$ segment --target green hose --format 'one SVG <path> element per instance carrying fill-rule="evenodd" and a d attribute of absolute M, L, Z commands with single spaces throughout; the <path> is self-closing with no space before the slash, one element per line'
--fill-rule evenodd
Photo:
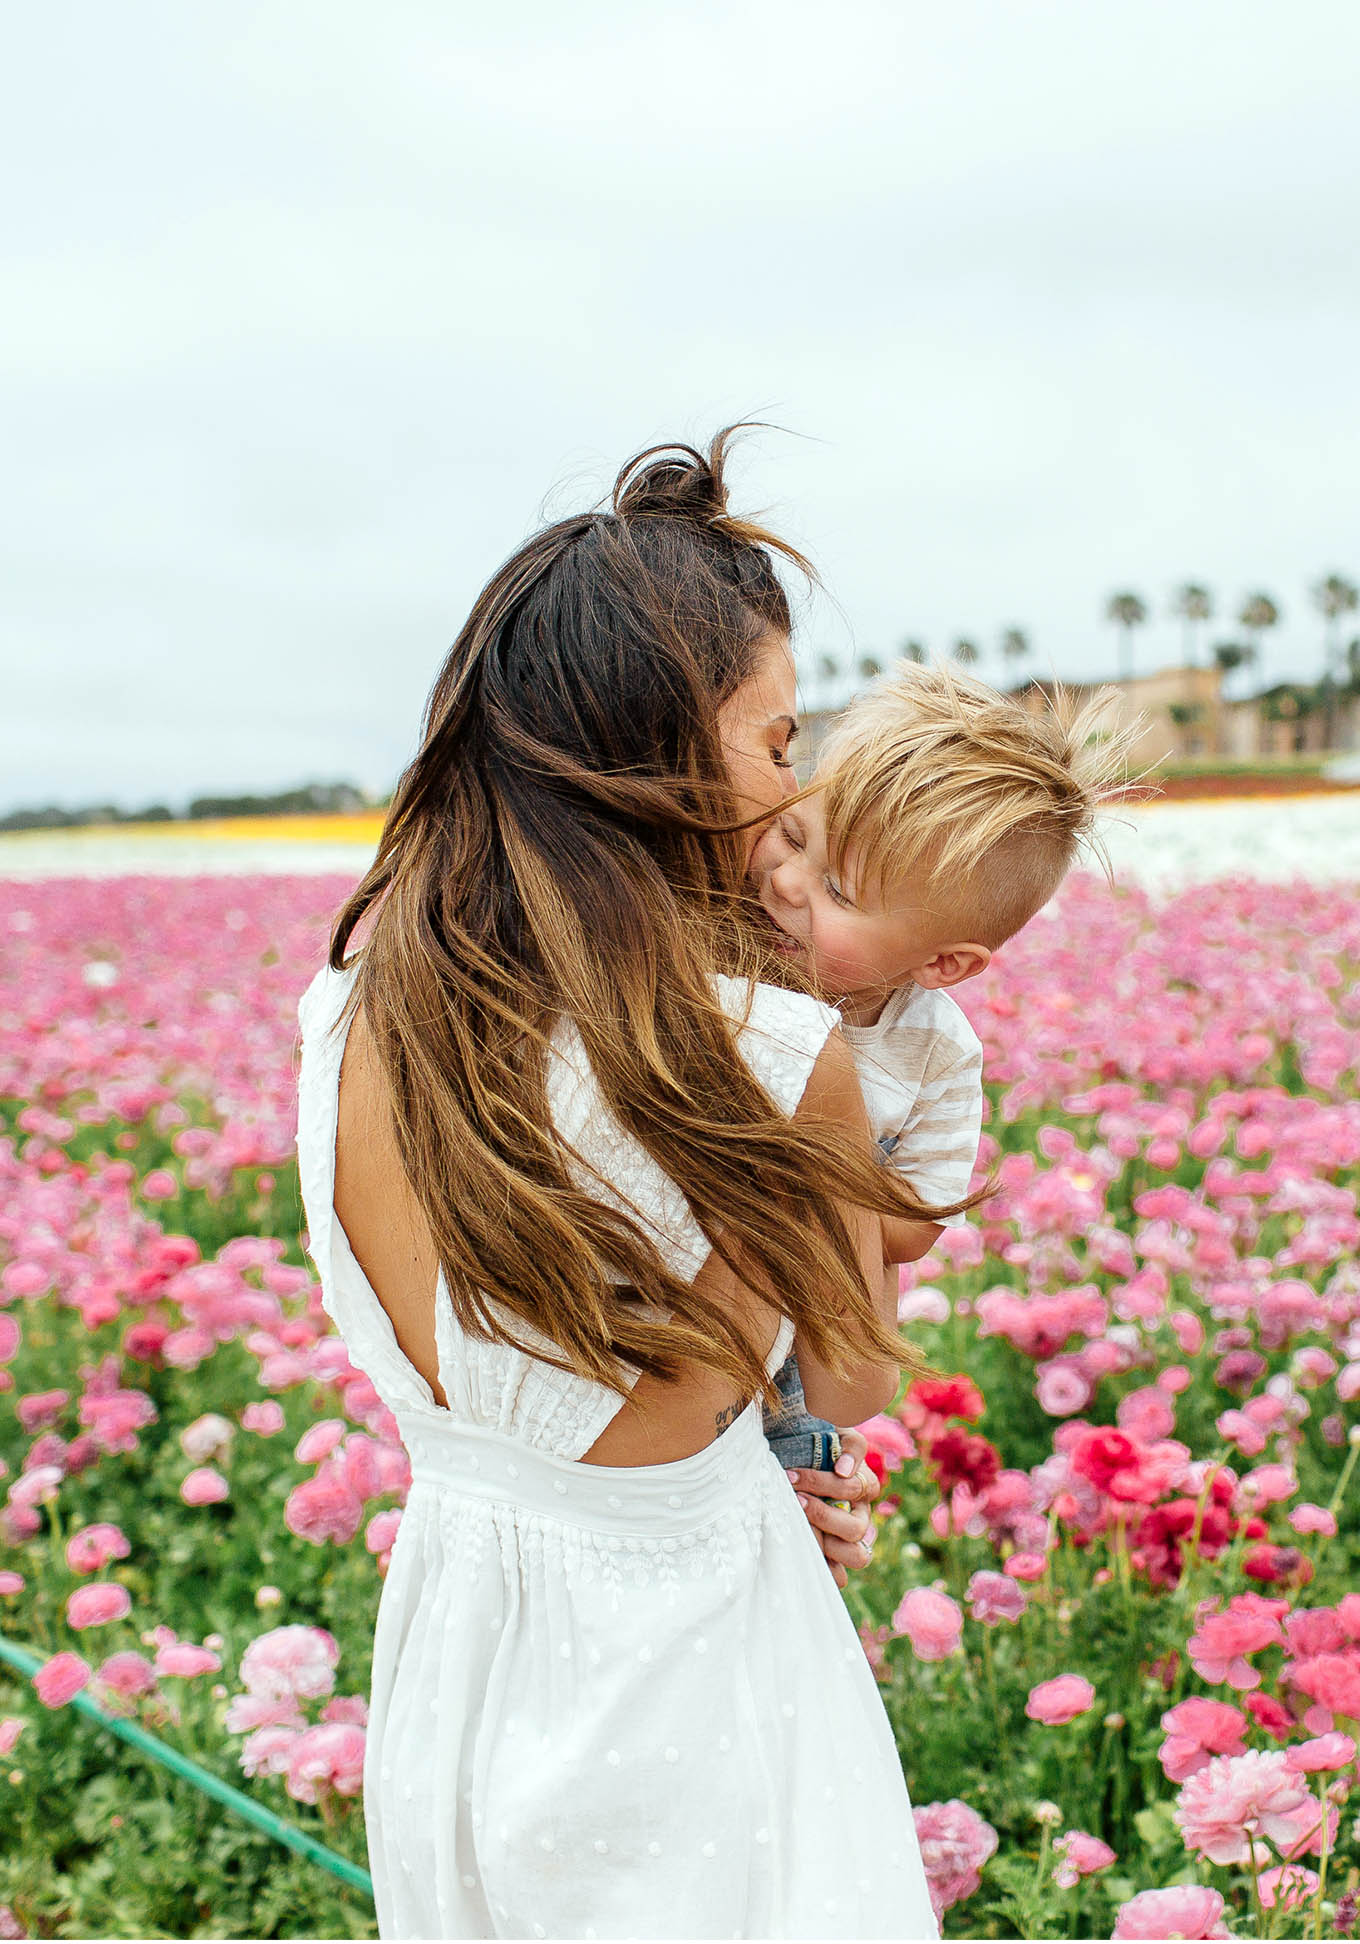
<path fill-rule="evenodd" d="M 77 1692 L 67 1705 L 150 1757 L 285 1846 L 308 1858 L 351 1886 L 373 1896 L 372 1881 L 369 1873 L 212 1774 L 136 1724 L 106 1711 L 84 1692 Z M 0 1636 L 0 1659 L 31 1679 L 44 1663 L 38 1657 Z"/>

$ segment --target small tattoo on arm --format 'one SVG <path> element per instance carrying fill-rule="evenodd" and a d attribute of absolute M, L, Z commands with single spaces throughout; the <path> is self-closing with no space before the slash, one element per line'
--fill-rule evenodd
<path fill-rule="evenodd" d="M 746 1407 L 738 1401 L 722 1409 L 715 1414 L 715 1425 L 720 1434 L 741 1416 Z"/>

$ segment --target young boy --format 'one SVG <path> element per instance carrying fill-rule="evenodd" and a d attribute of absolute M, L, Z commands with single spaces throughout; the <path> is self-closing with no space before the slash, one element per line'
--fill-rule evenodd
<path fill-rule="evenodd" d="M 866 691 L 841 717 L 821 753 L 810 794 L 780 813 L 753 856 L 763 910 L 780 935 L 782 948 L 820 996 L 838 1006 L 857 1066 L 871 1127 L 887 1161 L 931 1207 L 966 1199 L 979 1144 L 983 1098 L 981 1044 L 949 990 L 984 970 L 995 951 L 1049 901 L 1081 850 L 1099 851 L 1095 812 L 1125 781 L 1131 730 L 1100 736 L 1110 713 L 1107 693 L 1074 714 L 1045 703 L 1041 713 L 953 671 L 908 666 Z M 784 1465 L 830 1470 L 839 1448 L 832 1425 L 808 1414 L 794 1357 L 776 1376 L 783 1408 L 766 1412 L 766 1435 Z M 955 1213 L 937 1223 L 885 1219 L 885 1261 L 896 1264 L 923 1256 Z"/>

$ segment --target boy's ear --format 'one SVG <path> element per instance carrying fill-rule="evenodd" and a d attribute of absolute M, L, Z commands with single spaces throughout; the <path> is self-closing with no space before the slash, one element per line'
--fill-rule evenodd
<path fill-rule="evenodd" d="M 913 971 L 912 978 L 917 985 L 930 989 L 946 989 L 981 973 L 991 961 L 991 949 L 978 943 L 964 943 L 943 948 L 924 964 Z"/>

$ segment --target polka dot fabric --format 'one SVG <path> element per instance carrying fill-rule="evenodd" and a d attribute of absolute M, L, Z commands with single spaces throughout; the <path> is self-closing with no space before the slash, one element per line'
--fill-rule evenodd
<path fill-rule="evenodd" d="M 616 1396 L 522 1353 L 463 1337 L 442 1284 L 435 1293 L 443 1409 L 406 1359 L 332 1212 L 334 1145 L 347 976 L 325 970 L 303 998 L 299 1149 L 312 1252 L 329 1309 L 349 1351 L 393 1412 L 412 1463 L 412 1484 L 381 1595 L 375 1643 L 363 1800 L 380 1933 L 385 1938 L 933 1938 L 937 1935 L 893 1737 L 855 1631 L 753 1406 L 701 1454 L 672 1465 L 609 1469 L 579 1462 L 619 1405 Z M 568 1032 L 549 1078 L 553 1114 L 586 1166 L 650 1221 L 676 1265 L 696 1274 L 706 1247 L 677 1189 L 590 1096 L 590 1077 Z M 723 986 L 747 1062 L 785 1112 L 796 1104 L 835 1015 L 800 994 Z M 773 1371 L 790 1346 L 787 1323 L 770 1353 Z"/>

